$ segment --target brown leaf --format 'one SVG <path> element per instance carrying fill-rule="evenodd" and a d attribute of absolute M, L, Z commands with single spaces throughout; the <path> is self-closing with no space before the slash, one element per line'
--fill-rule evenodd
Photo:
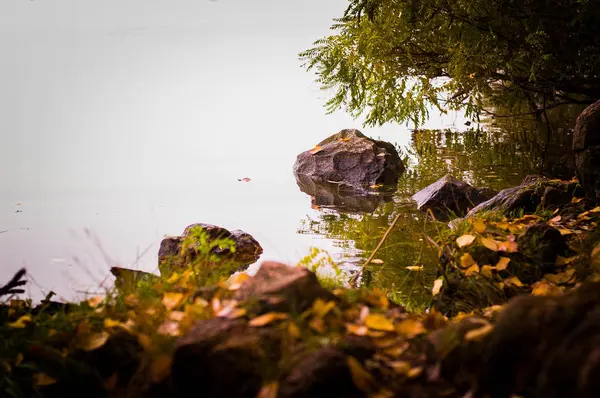
<path fill-rule="evenodd" d="M 152 382 L 158 383 L 165 379 L 171 372 L 172 360 L 171 356 L 167 355 L 161 355 L 157 357 L 152 361 L 150 372 Z"/>
<path fill-rule="evenodd" d="M 435 280 L 432 289 L 432 295 L 435 296 L 439 293 L 443 285 L 443 278 L 439 278 Z"/>
<path fill-rule="evenodd" d="M 394 325 L 392 321 L 381 314 L 368 314 L 365 320 L 365 324 L 368 328 L 381 331 L 394 331 Z"/>
<path fill-rule="evenodd" d="M 347 356 L 347 364 L 352 376 L 355 385 L 361 390 L 368 393 L 373 389 L 375 382 L 373 376 L 366 371 L 358 360 L 352 356 Z"/>
<path fill-rule="evenodd" d="M 519 287 L 523 287 L 524 285 L 515 275 L 504 280 L 504 283 L 507 284 Z"/>
<path fill-rule="evenodd" d="M 506 270 L 511 260 L 507 257 L 500 257 L 500 258 L 497 264 L 496 265 L 496 270 L 498 271 L 502 271 Z"/>
<path fill-rule="evenodd" d="M 277 398 L 278 394 L 278 390 L 279 386 L 277 381 L 275 381 L 270 383 L 263 385 L 257 396 L 257 398 Z"/>
<path fill-rule="evenodd" d="M 270 312 L 259 316 L 249 321 L 248 325 L 252 327 L 260 327 L 265 326 L 270 323 L 278 320 L 282 320 L 286 319 L 290 316 L 285 313 Z"/>
<path fill-rule="evenodd" d="M 34 383 L 36 387 L 39 387 L 51 385 L 56 384 L 57 380 L 49 376 L 45 373 L 38 373 L 34 375 Z"/>
<path fill-rule="evenodd" d="M 476 237 L 472 235 L 463 235 L 456 239 L 456 241 L 459 247 L 464 247 L 470 245 L 475 241 Z"/>

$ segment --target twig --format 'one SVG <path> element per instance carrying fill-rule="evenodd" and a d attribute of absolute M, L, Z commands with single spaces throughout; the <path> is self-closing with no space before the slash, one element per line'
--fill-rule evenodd
<path fill-rule="evenodd" d="M 24 275 L 25 277 L 26 271 L 24 267 L 16 273 L 8 283 L 0 288 L 0 297 L 8 295 L 24 293 L 26 291 L 23 289 L 16 289 L 19 287 L 26 285 L 27 281 L 23 280 Z"/>
<path fill-rule="evenodd" d="M 349 280 L 349 284 L 351 287 L 355 287 L 359 277 L 361 276 L 365 269 L 367 265 L 371 262 L 375 255 L 382 245 L 387 238 L 391 231 L 394 227 L 402 214 L 403 213 L 398 213 L 397 215 L 389 227 L 376 247 L 367 260 L 362 266 L 358 272 Z"/>

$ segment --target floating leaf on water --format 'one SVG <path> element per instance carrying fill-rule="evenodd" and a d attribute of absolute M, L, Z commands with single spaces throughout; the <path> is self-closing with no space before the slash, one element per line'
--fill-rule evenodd
<path fill-rule="evenodd" d="M 483 245 L 490 250 L 494 251 L 498 251 L 500 242 L 496 241 L 492 239 L 484 238 L 481 239 Z"/>
<path fill-rule="evenodd" d="M 249 321 L 248 325 L 252 327 L 261 327 L 266 325 L 274 321 L 287 319 L 289 316 L 285 313 L 271 312 L 259 316 Z"/>
<path fill-rule="evenodd" d="M 152 382 L 158 383 L 165 379 L 171 372 L 172 360 L 171 356 L 167 355 L 160 355 L 152 361 L 150 372 Z"/>
<path fill-rule="evenodd" d="M 257 398 L 277 398 L 278 394 L 279 385 L 277 381 L 276 381 L 263 385 L 257 396 Z"/>
<path fill-rule="evenodd" d="M 432 295 L 435 296 L 439 293 L 443 285 L 443 278 L 439 278 L 434 281 L 432 289 Z"/>
<path fill-rule="evenodd" d="M 382 314 L 368 314 L 365 319 L 365 325 L 370 329 L 382 331 L 393 331 L 395 330 L 393 322 Z"/>
<path fill-rule="evenodd" d="M 171 292 L 166 292 L 163 296 L 162 302 L 166 309 L 171 310 L 172 310 L 181 304 L 182 300 L 183 302 L 184 295 L 183 293 Z"/>
<path fill-rule="evenodd" d="M 17 319 L 15 322 L 9 323 L 7 325 L 8 327 L 13 328 L 25 328 L 32 320 L 32 319 L 31 315 L 27 314 L 26 314 Z"/>
<path fill-rule="evenodd" d="M 310 150 L 311 154 L 315 154 L 323 150 L 322 146 L 316 145 L 315 146 L 311 151 Z"/>
<path fill-rule="evenodd" d="M 504 279 L 504 283 L 507 284 L 519 287 L 523 287 L 524 286 L 522 282 L 515 276 L 513 276 L 506 279 Z"/>
<path fill-rule="evenodd" d="M 406 270 L 418 272 L 419 271 L 423 271 L 424 267 L 422 266 L 408 266 L 404 268 L 408 269 Z"/>
<path fill-rule="evenodd" d="M 84 351 L 93 351 L 101 347 L 105 344 L 109 337 L 109 333 L 103 331 L 101 332 L 87 335 L 82 338 L 79 342 L 78 346 Z"/>
<path fill-rule="evenodd" d="M 456 239 L 456 241 L 459 247 L 464 247 L 470 245 L 475 241 L 476 237 L 472 235 L 463 235 Z"/>
<path fill-rule="evenodd" d="M 366 326 L 362 325 L 358 325 L 349 323 L 346 323 L 346 328 L 349 334 L 360 336 L 364 336 L 367 335 L 368 330 Z"/>
<path fill-rule="evenodd" d="M 471 330 L 465 334 L 465 337 L 464 337 L 466 341 L 476 341 L 481 339 L 489 334 L 493 329 L 493 325 L 489 323 L 486 323 L 481 327 L 477 329 Z"/>
<path fill-rule="evenodd" d="M 543 280 L 539 281 L 532 285 L 532 290 L 531 294 L 535 296 L 556 296 L 560 295 L 564 292 L 564 288 L 556 285 L 548 281 Z"/>
<path fill-rule="evenodd" d="M 36 387 L 39 387 L 51 385 L 55 384 L 58 381 L 44 373 L 39 373 L 34 375 L 34 383 Z"/>
<path fill-rule="evenodd" d="M 460 260 L 460 264 L 462 268 L 468 268 L 472 266 L 477 264 L 471 255 L 472 254 L 466 253 L 464 253 Z"/>
<path fill-rule="evenodd" d="M 251 180 L 250 178 L 246 177 L 238 179 L 238 181 L 243 182 L 250 182 Z"/>
<path fill-rule="evenodd" d="M 95 296 L 97 297 L 93 297 L 87 300 L 87 304 L 92 308 L 95 308 L 99 306 L 104 300 L 104 298 L 100 296 Z"/>
<path fill-rule="evenodd" d="M 498 262 L 495 267 L 497 271 L 503 271 L 507 269 L 509 262 L 510 264 L 511 259 L 507 257 L 500 257 L 499 261 Z"/>
<path fill-rule="evenodd" d="M 347 364 L 352 376 L 355 385 L 361 390 L 367 393 L 371 391 L 375 383 L 373 376 L 364 369 L 362 365 L 357 359 L 352 356 L 347 356 Z"/>
<path fill-rule="evenodd" d="M 414 319 L 406 319 L 398 324 L 396 327 L 396 331 L 400 334 L 404 336 L 409 339 L 426 332 L 426 330 L 421 321 Z"/>
<path fill-rule="evenodd" d="M 375 264 L 383 264 L 384 262 L 383 260 L 379 259 L 374 259 L 370 261 L 370 263 Z"/>

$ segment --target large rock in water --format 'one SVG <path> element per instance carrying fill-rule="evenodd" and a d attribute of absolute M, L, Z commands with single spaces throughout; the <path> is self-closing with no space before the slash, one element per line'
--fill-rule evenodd
<path fill-rule="evenodd" d="M 534 213 L 541 206 L 545 209 L 553 209 L 570 203 L 573 197 L 578 197 L 582 196 L 583 192 L 577 181 L 571 181 L 553 180 L 538 176 L 527 176 L 519 186 L 503 190 L 491 199 L 480 204 L 471 210 L 467 215 L 467 217 L 486 211 L 498 211 L 508 215 L 517 211 L 522 211 L 526 214 Z"/>
<path fill-rule="evenodd" d="M 600 199 L 600 100 L 587 108 L 581 113 L 577 119 L 573 139 L 573 149 L 575 156 L 575 161 L 578 175 L 581 183 L 588 194 L 596 200 Z"/>
<path fill-rule="evenodd" d="M 481 203 L 492 198 L 496 193 L 488 188 L 475 188 L 468 184 L 449 175 L 447 175 L 413 195 L 412 199 L 416 202 L 419 210 L 427 211 L 430 210 L 437 219 L 446 219 L 451 215 L 463 216 L 469 208 L 472 208 Z"/>
<path fill-rule="evenodd" d="M 172 270 L 185 267 L 195 262 L 199 258 L 196 249 L 200 243 L 197 242 L 182 250 L 185 239 L 189 237 L 194 228 L 201 228 L 207 235 L 208 243 L 223 239 L 231 239 L 235 244 L 235 250 L 233 253 L 227 248 L 220 248 L 216 246 L 211 249 L 210 253 L 216 255 L 221 259 L 235 264 L 240 268 L 251 264 L 257 261 L 263 251 L 261 245 L 249 234 L 243 231 L 239 230 L 230 231 L 221 227 L 209 224 L 197 223 L 186 227 L 182 236 L 166 237 L 161 242 L 158 255 L 159 265 L 162 274 L 164 269 Z"/>
<path fill-rule="evenodd" d="M 397 183 L 399 176 L 403 173 L 405 168 L 394 146 L 389 143 L 368 138 L 356 129 L 345 129 L 320 142 L 314 149 L 303 152 L 298 156 L 294 166 L 294 173 L 312 178 L 314 180 L 348 185 L 364 192 L 372 185 L 392 185 Z"/>

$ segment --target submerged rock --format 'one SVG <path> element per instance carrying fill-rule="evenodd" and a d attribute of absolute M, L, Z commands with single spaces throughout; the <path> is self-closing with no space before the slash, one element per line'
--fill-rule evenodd
<path fill-rule="evenodd" d="M 294 166 L 294 174 L 309 177 L 316 181 L 344 184 L 363 191 L 374 185 L 393 185 L 397 183 L 399 176 L 403 173 L 405 168 L 394 146 L 389 143 L 368 138 L 356 129 L 346 129 L 329 137 L 318 144 L 314 149 L 303 152 L 298 156 Z"/>
<path fill-rule="evenodd" d="M 416 202 L 419 210 L 427 211 L 431 210 L 436 218 L 441 219 L 446 219 L 452 215 L 462 216 L 466 214 L 467 210 L 493 197 L 495 192 L 487 188 L 475 188 L 468 184 L 449 175 L 447 175 L 413 195 L 412 199 Z"/>
<path fill-rule="evenodd" d="M 188 266 L 199 260 L 209 262 L 209 259 L 202 259 L 196 250 L 199 245 L 197 241 L 184 249 L 183 244 L 186 239 L 195 228 L 201 228 L 206 234 L 208 243 L 224 239 L 228 239 L 234 242 L 235 249 L 233 252 L 228 248 L 223 248 L 216 246 L 211 248 L 209 254 L 218 256 L 220 260 L 232 263 L 241 268 L 257 261 L 263 251 L 259 243 L 249 234 L 243 231 L 239 230 L 230 231 L 221 227 L 209 224 L 198 223 L 187 226 L 181 236 L 167 237 L 162 240 L 158 254 L 159 266 L 161 273 L 167 268 L 171 270 Z"/>
<path fill-rule="evenodd" d="M 506 189 L 502 191 L 492 198 L 480 204 L 471 210 L 467 215 L 467 217 L 486 211 L 497 211 L 508 215 L 517 211 L 522 211 L 526 214 L 534 213 L 540 205 L 547 209 L 551 209 L 571 202 L 573 197 L 582 197 L 583 191 L 577 181 L 571 181 L 553 180 L 538 176 L 527 176 L 519 186 Z"/>
<path fill-rule="evenodd" d="M 600 100 L 587 108 L 581 113 L 577 119 L 573 139 L 573 149 L 575 156 L 576 169 L 580 180 L 588 195 L 596 200 L 600 199 Z"/>
<path fill-rule="evenodd" d="M 372 213 L 383 203 L 390 202 L 393 198 L 393 191 L 389 189 L 379 192 L 366 192 L 344 184 L 332 183 L 325 182 L 303 175 L 296 175 L 296 181 L 301 191 L 311 196 L 312 207 L 332 208 L 340 212 L 363 212 Z"/>

